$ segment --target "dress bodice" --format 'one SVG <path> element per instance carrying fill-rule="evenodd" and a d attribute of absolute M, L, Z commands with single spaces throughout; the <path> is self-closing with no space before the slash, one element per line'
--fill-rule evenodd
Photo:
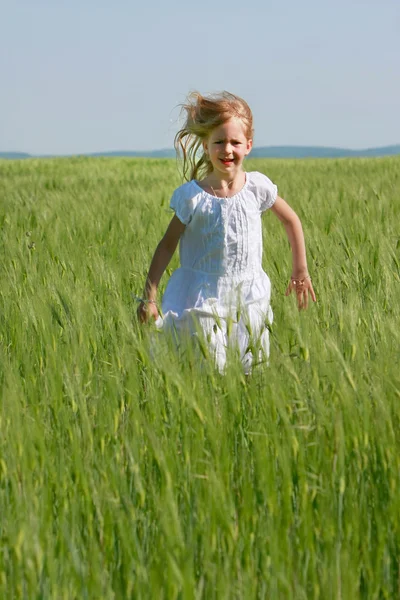
<path fill-rule="evenodd" d="M 260 172 L 246 173 L 246 180 L 242 189 L 232 197 L 220 198 L 207 193 L 194 181 L 185 184 L 176 190 L 170 204 L 182 222 L 186 224 L 186 229 L 180 240 L 180 257 L 181 267 L 221 276 L 245 274 L 261 269 L 262 251 L 262 238 L 261 213 L 275 203 L 277 190 L 270 180 Z"/>

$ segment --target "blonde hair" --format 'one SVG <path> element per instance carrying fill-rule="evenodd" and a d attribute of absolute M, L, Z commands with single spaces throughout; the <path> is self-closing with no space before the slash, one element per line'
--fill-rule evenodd
<path fill-rule="evenodd" d="M 226 91 L 210 96 L 203 96 L 198 92 L 194 91 L 187 97 L 187 102 L 182 105 L 182 111 L 186 113 L 185 123 L 175 136 L 174 144 L 177 156 L 183 158 L 183 178 L 187 181 L 204 177 L 212 172 L 212 164 L 203 149 L 203 143 L 208 137 L 214 128 L 221 125 L 234 116 L 242 121 L 247 139 L 253 139 L 253 116 L 248 104 L 241 98 Z"/>

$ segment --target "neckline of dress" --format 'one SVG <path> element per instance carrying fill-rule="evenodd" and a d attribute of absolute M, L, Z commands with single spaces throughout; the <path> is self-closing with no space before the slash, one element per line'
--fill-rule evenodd
<path fill-rule="evenodd" d="M 219 200 L 230 200 L 238 196 L 245 190 L 247 186 L 249 181 L 248 172 L 244 172 L 245 174 L 245 181 L 241 189 L 233 195 L 231 196 L 225 197 L 221 197 L 211 194 L 202 188 L 197 181 L 198 180 L 193 180 L 193 181 L 198 188 L 205 194 L 210 197 Z"/>

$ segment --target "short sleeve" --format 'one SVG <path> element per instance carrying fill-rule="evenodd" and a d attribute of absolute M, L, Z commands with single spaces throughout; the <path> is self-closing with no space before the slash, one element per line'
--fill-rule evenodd
<path fill-rule="evenodd" d="M 174 191 L 170 203 L 170 207 L 175 213 L 178 218 L 183 224 L 188 225 L 192 218 L 196 204 L 196 195 L 193 195 L 193 190 L 190 182 L 181 186 Z"/>
<path fill-rule="evenodd" d="M 255 193 L 259 203 L 259 209 L 261 213 L 265 211 L 273 206 L 276 200 L 278 193 L 277 187 L 267 176 L 262 173 L 256 172 L 251 172 L 251 181 L 254 187 L 254 193 Z"/>

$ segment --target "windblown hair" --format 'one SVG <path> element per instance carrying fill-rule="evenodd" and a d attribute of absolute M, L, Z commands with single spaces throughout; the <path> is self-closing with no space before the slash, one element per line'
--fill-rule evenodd
<path fill-rule="evenodd" d="M 253 118 L 252 113 L 247 103 L 239 97 L 226 91 L 206 97 L 195 91 L 189 94 L 186 103 L 182 105 L 182 112 L 186 112 L 185 123 L 175 136 L 174 146 L 178 157 L 183 157 L 183 176 L 185 180 L 201 179 L 212 172 L 212 164 L 203 149 L 203 143 L 211 133 L 214 128 L 221 125 L 233 117 L 240 119 L 243 123 L 247 139 L 253 139 Z"/>

